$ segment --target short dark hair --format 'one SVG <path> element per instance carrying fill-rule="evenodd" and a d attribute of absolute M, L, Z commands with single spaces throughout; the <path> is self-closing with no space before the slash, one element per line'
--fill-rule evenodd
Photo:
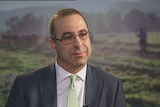
<path fill-rule="evenodd" d="M 50 37 L 51 39 L 55 40 L 56 36 L 56 32 L 55 29 L 56 31 L 54 23 L 56 19 L 65 17 L 66 16 L 67 16 L 75 14 L 79 14 L 81 17 L 82 15 L 82 17 L 86 23 L 88 29 L 88 24 L 86 20 L 82 14 L 82 13 L 75 9 L 71 8 L 64 8 L 66 9 L 62 9 L 56 12 L 56 14 L 55 14 L 51 17 L 49 25 Z"/>

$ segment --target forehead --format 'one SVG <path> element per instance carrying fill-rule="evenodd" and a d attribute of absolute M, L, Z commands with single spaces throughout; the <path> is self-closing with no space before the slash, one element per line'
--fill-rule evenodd
<path fill-rule="evenodd" d="M 73 15 L 66 16 L 62 18 L 56 19 L 54 24 L 55 26 L 56 33 L 71 32 L 78 32 L 78 31 L 83 29 L 87 29 L 87 26 L 85 20 L 84 21 L 83 17 L 78 14 L 71 14 Z"/>

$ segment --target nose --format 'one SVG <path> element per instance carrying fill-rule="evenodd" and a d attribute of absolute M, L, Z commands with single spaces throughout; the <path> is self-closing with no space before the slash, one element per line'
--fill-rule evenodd
<path fill-rule="evenodd" d="M 75 47 L 80 47 L 82 44 L 82 40 L 78 37 L 80 36 L 75 36 L 75 38 L 73 44 Z"/>

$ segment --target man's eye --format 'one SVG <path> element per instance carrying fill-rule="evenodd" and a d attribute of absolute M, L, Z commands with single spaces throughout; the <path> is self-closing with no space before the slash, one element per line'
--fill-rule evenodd
<path fill-rule="evenodd" d="M 62 38 L 65 40 L 72 40 L 73 36 L 71 35 L 67 35 Z"/>
<path fill-rule="evenodd" d="M 79 36 L 82 37 L 86 36 L 87 34 L 87 32 L 82 32 L 84 33 L 80 33 Z"/>

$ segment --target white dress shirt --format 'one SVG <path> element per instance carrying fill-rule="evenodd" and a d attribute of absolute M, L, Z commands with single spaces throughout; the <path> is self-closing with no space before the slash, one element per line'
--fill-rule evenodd
<path fill-rule="evenodd" d="M 68 90 L 71 80 L 70 82 L 70 77 L 68 76 L 72 75 L 72 74 L 63 69 L 61 66 L 60 67 L 56 61 L 55 65 L 56 69 L 57 83 L 57 107 L 67 107 L 67 102 Z M 79 105 L 79 107 L 83 107 L 83 106 L 85 103 L 85 83 L 86 73 L 86 69 L 87 65 L 75 75 L 79 76 L 78 77 L 75 82 L 75 85 L 77 93 Z"/>

